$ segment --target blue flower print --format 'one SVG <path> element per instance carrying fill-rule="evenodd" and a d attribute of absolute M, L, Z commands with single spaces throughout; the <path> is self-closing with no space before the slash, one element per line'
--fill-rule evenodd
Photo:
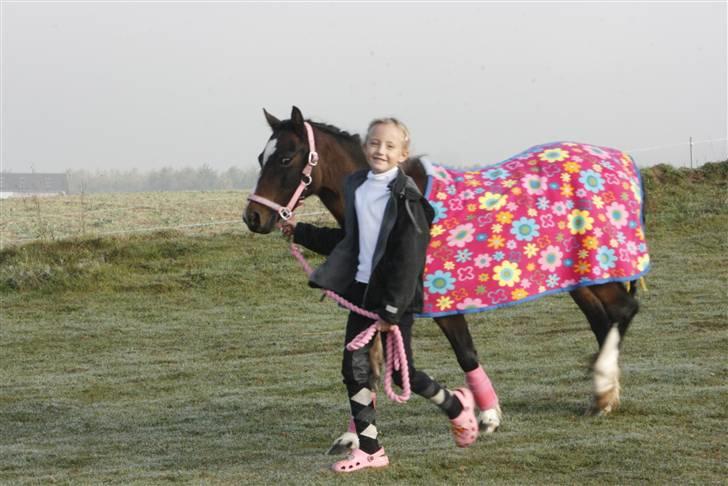
<path fill-rule="evenodd" d="M 512 223 L 511 234 L 515 235 L 517 240 L 522 241 L 530 241 L 539 236 L 539 226 L 536 224 L 535 219 L 523 217 Z"/>
<path fill-rule="evenodd" d="M 472 252 L 467 249 L 463 249 L 458 251 L 456 256 L 455 258 L 458 263 L 465 263 L 470 260 L 472 256 Z"/>
<path fill-rule="evenodd" d="M 425 278 L 424 285 L 427 289 L 429 293 L 445 294 L 454 289 L 455 278 L 453 278 L 451 272 L 442 272 L 440 269 L 431 274 L 428 274 Z"/>
<path fill-rule="evenodd" d="M 493 254 L 493 259 L 497 261 L 502 261 L 505 256 L 503 252 L 502 251 L 498 251 Z"/>
<path fill-rule="evenodd" d="M 584 188 L 592 192 L 598 192 L 604 189 L 604 180 L 600 174 L 592 170 L 588 170 L 584 171 L 581 171 L 580 175 L 579 180 L 584 186 Z"/>
<path fill-rule="evenodd" d="M 550 204 L 549 199 L 543 196 L 538 199 L 537 204 L 537 208 L 540 210 L 545 210 L 549 208 Z"/>
<path fill-rule="evenodd" d="M 615 251 L 607 246 L 601 246 L 597 251 L 597 260 L 601 268 L 606 269 L 614 268 L 616 260 Z"/>
<path fill-rule="evenodd" d="M 447 217 L 447 213 L 448 209 L 445 207 L 443 202 L 439 201 L 435 201 L 430 203 L 430 204 L 434 211 L 434 217 L 432 223 L 434 224 Z"/>
<path fill-rule="evenodd" d="M 547 279 L 546 283 L 549 288 L 553 288 L 557 286 L 560 279 L 560 277 L 559 276 L 555 274 L 551 274 Z"/>
<path fill-rule="evenodd" d="M 483 178 L 486 178 L 492 180 L 505 179 L 510 175 L 508 171 L 504 169 L 500 168 L 493 168 L 488 170 L 483 173 Z"/>

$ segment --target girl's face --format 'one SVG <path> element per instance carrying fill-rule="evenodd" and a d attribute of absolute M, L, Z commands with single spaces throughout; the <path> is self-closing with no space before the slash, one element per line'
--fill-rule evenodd
<path fill-rule="evenodd" d="M 403 132 L 395 125 L 388 123 L 380 123 L 373 126 L 368 134 L 364 145 L 364 149 L 367 160 L 372 172 L 377 173 L 382 173 L 388 171 L 407 159 L 408 153 Z"/>

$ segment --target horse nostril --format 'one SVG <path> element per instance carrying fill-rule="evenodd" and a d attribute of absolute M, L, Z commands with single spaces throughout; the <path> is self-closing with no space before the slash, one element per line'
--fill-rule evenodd
<path fill-rule="evenodd" d="M 249 229 L 254 232 L 258 230 L 260 226 L 260 218 L 259 214 L 255 211 L 245 211 L 243 218 Z"/>

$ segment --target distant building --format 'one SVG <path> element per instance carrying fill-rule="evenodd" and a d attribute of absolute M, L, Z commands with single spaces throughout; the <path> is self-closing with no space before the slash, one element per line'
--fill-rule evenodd
<path fill-rule="evenodd" d="M 41 197 L 61 195 L 68 193 L 68 182 L 66 174 L 50 173 L 10 173 L 2 172 L 0 175 L 0 199 L 12 197 L 29 197 L 36 196 Z"/>

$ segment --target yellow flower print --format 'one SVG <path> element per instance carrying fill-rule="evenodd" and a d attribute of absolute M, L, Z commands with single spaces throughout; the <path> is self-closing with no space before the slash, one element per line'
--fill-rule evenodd
<path fill-rule="evenodd" d="M 446 310 L 451 308 L 453 304 L 453 300 L 446 296 L 441 296 L 443 297 L 438 298 L 437 303 L 438 308 L 441 310 Z"/>
<path fill-rule="evenodd" d="M 598 195 L 596 195 L 592 197 L 592 201 L 595 207 L 596 207 L 599 209 L 600 209 L 604 206 L 604 202 L 600 196 Z"/>
<path fill-rule="evenodd" d="M 538 156 L 539 159 L 545 162 L 560 162 L 568 158 L 569 154 L 564 150 L 560 148 L 556 148 L 554 149 L 548 149 L 540 153 Z"/>
<path fill-rule="evenodd" d="M 578 234 L 582 235 L 593 228 L 594 219 L 590 215 L 589 210 L 582 210 L 574 209 L 568 216 L 568 227 L 571 234 Z"/>
<path fill-rule="evenodd" d="M 528 294 L 523 288 L 519 288 L 514 290 L 513 290 L 511 294 L 513 300 L 517 300 L 522 299 L 528 296 Z"/>
<path fill-rule="evenodd" d="M 481 209 L 485 209 L 491 211 L 500 209 L 506 205 L 508 196 L 503 194 L 487 192 L 478 199 Z"/>
<path fill-rule="evenodd" d="M 526 267 L 526 269 L 530 272 L 534 271 L 536 267 L 534 263 L 528 263 Z"/>
<path fill-rule="evenodd" d="M 527 257 L 531 258 L 537 254 L 539 249 L 536 245 L 532 243 L 528 243 L 524 248 L 524 251 Z"/>
<path fill-rule="evenodd" d="M 566 182 L 564 183 L 570 182 L 571 178 L 571 175 L 567 173 L 563 173 L 561 176 L 561 178 L 562 182 Z"/>
<path fill-rule="evenodd" d="M 522 193 L 522 189 L 519 187 L 513 187 L 511 190 L 511 192 L 515 195 L 519 195 Z"/>
<path fill-rule="evenodd" d="M 599 214 L 598 217 L 599 221 L 604 222 L 606 222 L 607 219 L 605 215 L 603 214 Z"/>
<path fill-rule="evenodd" d="M 619 245 L 618 241 L 614 238 L 612 238 L 611 240 L 610 238 L 609 245 L 613 248 L 617 248 Z"/>
<path fill-rule="evenodd" d="M 445 230 L 442 226 L 438 224 L 434 224 L 431 228 L 431 237 L 436 237 L 444 233 L 446 231 Z"/>
<path fill-rule="evenodd" d="M 477 209 L 477 205 L 472 203 L 467 205 L 467 210 L 470 212 L 475 212 Z"/>
<path fill-rule="evenodd" d="M 505 286 L 512 287 L 520 281 L 521 270 L 518 268 L 517 264 L 506 260 L 502 264 L 495 267 L 492 278 L 498 282 L 499 286 L 503 287 Z"/>
<path fill-rule="evenodd" d="M 452 261 L 448 261 L 444 263 L 443 267 L 447 270 L 451 270 L 455 268 L 455 266 L 453 262 Z"/>
<path fill-rule="evenodd" d="M 516 181 L 511 179 L 507 179 L 503 181 L 502 180 L 501 185 L 506 188 L 510 188 L 514 186 L 516 183 Z"/>
<path fill-rule="evenodd" d="M 581 261 L 578 261 L 575 268 L 575 272 L 581 275 L 589 273 L 591 270 L 591 264 L 588 262 L 583 260 L 579 260 Z"/>
<path fill-rule="evenodd" d="M 592 167 L 592 169 L 598 173 L 601 173 L 603 169 L 603 167 L 599 164 L 594 164 Z"/>
<path fill-rule="evenodd" d="M 505 211 L 501 212 L 499 212 L 496 217 L 496 219 L 499 223 L 504 224 L 509 224 L 511 223 L 513 218 L 513 214 L 509 212 Z"/>
<path fill-rule="evenodd" d="M 566 223 L 562 221 L 561 220 L 558 224 L 559 229 L 565 229 L 566 225 Z"/>
<path fill-rule="evenodd" d="M 589 254 L 588 250 L 584 249 L 580 250 L 579 249 L 578 256 L 581 259 L 585 259 L 587 258 Z"/>
<path fill-rule="evenodd" d="M 446 200 L 447 198 L 447 194 L 444 192 L 439 192 L 436 194 L 436 198 L 439 200 Z"/>
<path fill-rule="evenodd" d="M 430 241 L 430 247 L 433 248 L 438 248 L 442 245 L 442 241 L 440 240 Z"/>
<path fill-rule="evenodd" d="M 489 238 L 488 243 L 489 248 L 498 249 L 503 247 L 505 243 L 503 237 L 498 235 L 494 235 Z"/>
<path fill-rule="evenodd" d="M 573 187 L 569 184 L 564 184 L 561 188 L 561 195 L 565 197 L 569 197 L 573 196 L 574 192 Z"/>
<path fill-rule="evenodd" d="M 598 241 L 596 237 L 592 236 L 587 236 L 587 237 L 583 239 L 583 246 L 588 249 L 592 250 L 596 249 L 598 245 Z"/>
<path fill-rule="evenodd" d="M 649 255 L 646 254 L 639 257 L 637 263 L 637 267 L 640 272 L 644 271 L 646 269 L 650 262 Z"/>
<path fill-rule="evenodd" d="M 498 234 L 502 232 L 502 225 L 500 224 L 495 224 L 491 226 L 491 229 L 493 233 L 498 233 Z"/>
<path fill-rule="evenodd" d="M 483 273 L 479 275 L 478 280 L 481 282 L 486 282 L 490 279 L 489 274 L 485 273 Z"/>
<path fill-rule="evenodd" d="M 532 208 L 529 208 L 527 214 L 528 212 L 528 216 L 534 217 L 537 216 L 538 213 L 536 209 Z"/>
<path fill-rule="evenodd" d="M 580 168 L 580 166 L 577 162 L 571 161 L 564 163 L 563 167 L 566 172 L 571 173 L 575 173 L 579 172 Z"/>
<path fill-rule="evenodd" d="M 638 228 L 635 232 L 636 237 L 640 240 L 644 240 L 644 233 L 642 229 L 643 228 Z"/>
<path fill-rule="evenodd" d="M 480 181 L 475 179 L 470 179 L 472 180 L 468 180 L 464 183 L 468 186 L 472 187 L 476 187 L 481 185 Z"/>

